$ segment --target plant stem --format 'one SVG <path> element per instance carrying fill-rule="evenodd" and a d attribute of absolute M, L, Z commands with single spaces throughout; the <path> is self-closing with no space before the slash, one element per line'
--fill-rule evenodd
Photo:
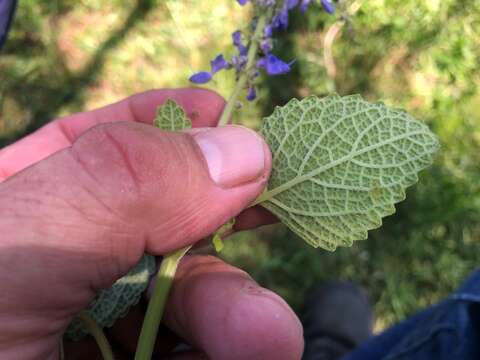
<path fill-rule="evenodd" d="M 109 343 L 102 329 L 95 321 L 86 311 L 82 311 L 78 316 L 78 317 L 83 323 L 89 332 L 94 338 L 102 354 L 103 360 L 114 360 L 113 352 Z"/>
<path fill-rule="evenodd" d="M 227 124 L 230 119 L 240 93 L 247 84 L 248 78 L 250 74 L 250 70 L 255 66 L 255 62 L 262 34 L 268 19 L 271 17 L 271 12 L 269 11 L 259 17 L 254 33 L 252 37 L 247 56 L 247 62 L 245 68 L 240 75 L 234 89 L 227 102 L 219 121 L 218 126 L 223 126 Z"/>
<path fill-rule="evenodd" d="M 156 282 L 152 297 L 149 302 L 140 335 L 135 356 L 135 360 L 150 360 L 152 355 L 155 342 L 168 295 L 177 269 L 178 263 L 191 247 L 191 245 L 177 250 L 166 255 L 163 259 L 156 277 Z"/>
<path fill-rule="evenodd" d="M 191 246 L 189 246 L 173 252 L 166 255 L 162 262 L 156 278 L 156 285 L 152 297 L 149 302 L 140 335 L 135 356 L 135 360 L 150 360 L 152 355 L 156 338 L 169 292 L 173 282 L 178 264 L 181 259 L 187 252 Z M 240 75 L 233 91 L 229 98 L 220 118 L 218 126 L 222 126 L 227 124 L 235 107 L 238 97 L 247 84 L 249 79 L 250 73 L 254 67 L 260 42 L 262 38 L 262 34 L 267 22 L 272 16 L 271 11 L 267 11 L 259 17 L 249 48 L 247 55 L 247 62 L 245 68 Z"/>

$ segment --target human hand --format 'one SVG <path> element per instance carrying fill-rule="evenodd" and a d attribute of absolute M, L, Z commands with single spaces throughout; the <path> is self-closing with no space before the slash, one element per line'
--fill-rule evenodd
<path fill-rule="evenodd" d="M 270 153 L 264 142 L 249 129 L 233 126 L 203 130 L 193 129 L 185 133 L 164 132 L 150 126 L 157 106 L 167 98 L 172 98 L 185 108 L 195 127 L 215 126 L 224 105 L 223 99 L 212 92 L 196 89 L 150 91 L 95 111 L 76 114 L 50 123 L 31 135 L 0 151 L 0 313 L 0 359 L 57 359 L 62 335 L 72 318 L 89 304 L 99 289 L 108 287 L 131 268 L 145 252 L 161 255 L 199 240 L 239 213 L 261 193 L 270 170 Z M 170 355 L 172 359 L 198 359 L 205 355 L 212 359 L 300 359 L 303 348 L 302 328 L 294 313 L 279 296 L 260 287 L 246 274 L 213 257 L 188 256 L 181 262 L 165 313 L 164 323 L 177 336 L 192 346 L 193 350 L 181 355 Z M 122 349 L 119 358 L 134 351 L 143 315 L 141 305 L 107 331 L 111 341 Z M 251 208 L 239 215 L 236 228 L 247 228 L 268 221 L 261 209 Z M 96 348 L 91 340 L 72 345 L 73 358 L 95 358 L 91 351 Z"/>

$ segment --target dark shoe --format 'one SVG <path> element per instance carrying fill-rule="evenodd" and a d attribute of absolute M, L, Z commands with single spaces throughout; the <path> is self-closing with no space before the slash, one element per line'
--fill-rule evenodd
<path fill-rule="evenodd" d="M 303 314 L 301 318 L 304 328 L 305 348 L 303 360 L 337 360 L 371 336 L 373 321 L 373 313 L 365 291 L 352 283 L 342 282 L 329 282 L 316 287 L 309 292 L 306 297 Z"/>

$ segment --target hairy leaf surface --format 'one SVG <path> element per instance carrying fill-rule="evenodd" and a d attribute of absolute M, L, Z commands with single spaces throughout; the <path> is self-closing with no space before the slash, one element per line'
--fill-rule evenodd
<path fill-rule="evenodd" d="M 156 268 L 155 259 L 152 255 L 145 254 L 134 268 L 126 275 L 114 283 L 111 288 L 101 290 L 86 311 L 97 323 L 100 327 L 111 327 L 117 319 L 125 316 L 130 308 L 138 303 L 142 294 L 146 289 L 150 276 L 154 274 Z M 75 318 L 69 326 L 66 333 L 67 337 L 73 340 L 78 340 L 88 334 L 88 331 L 79 319 Z"/>
<path fill-rule="evenodd" d="M 270 146 L 273 158 L 272 171 L 267 190 L 256 201 L 276 215 L 287 226 L 311 245 L 333 251 L 338 246 L 350 246 L 354 240 L 366 239 L 368 230 L 380 227 L 383 217 L 395 213 L 394 204 L 405 199 L 405 189 L 417 181 L 417 173 L 432 163 L 433 156 L 439 147 L 437 139 L 427 126 L 417 121 L 402 110 L 388 108 L 380 103 L 370 103 L 355 95 L 343 97 L 335 95 L 320 99 L 313 96 L 300 101 L 295 98 L 283 107 L 279 107 L 263 122 L 260 132 Z"/>
<path fill-rule="evenodd" d="M 156 269 L 155 258 L 151 255 L 145 254 L 135 267 L 126 275 L 114 283 L 112 287 L 101 291 L 99 293 L 87 310 L 89 314 L 97 323 L 101 327 L 111 327 L 117 319 L 126 315 L 130 307 L 138 303 L 142 294 L 147 288 L 149 279 L 154 273 Z M 183 109 L 172 100 L 168 99 L 164 104 L 157 109 L 156 119 L 154 119 L 154 126 L 166 130 L 174 131 L 191 128 L 191 121 L 187 118 Z M 79 319 L 74 319 L 68 328 L 66 334 L 70 339 L 77 340 L 88 334 L 88 330 L 84 326 Z"/>

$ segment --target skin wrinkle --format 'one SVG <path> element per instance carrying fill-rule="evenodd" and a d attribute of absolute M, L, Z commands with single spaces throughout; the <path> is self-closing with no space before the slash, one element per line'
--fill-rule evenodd
<path fill-rule="evenodd" d="M 99 204 L 111 214 L 113 215 L 123 223 L 128 224 L 130 221 L 117 211 L 116 211 L 96 194 L 92 192 L 87 184 L 83 184 L 82 182 L 77 182 L 85 192 L 89 194 L 91 198 L 96 200 Z M 85 173 L 88 177 L 91 180 L 102 188 L 102 184 L 92 173 L 77 151 L 75 147 L 72 147 L 68 149 L 71 157 L 79 167 L 83 173 Z"/>
<path fill-rule="evenodd" d="M 73 201 L 69 200 L 71 199 L 64 198 L 63 200 L 67 206 L 76 211 L 79 216 L 86 222 L 97 227 L 107 229 L 111 229 L 115 228 L 113 227 L 109 224 L 107 224 L 99 219 L 98 222 L 96 219 L 100 218 L 98 216 L 94 216 L 85 209 L 78 205 Z"/>
<path fill-rule="evenodd" d="M 195 202 L 192 202 L 190 197 L 184 196 L 177 196 L 162 200 L 165 202 L 175 203 L 175 208 L 170 212 L 171 216 L 158 225 L 151 229 L 151 235 L 147 238 L 152 239 L 158 238 L 158 234 L 163 234 L 167 233 L 173 236 L 163 236 L 162 247 L 169 247 L 178 242 L 177 238 L 190 239 L 192 234 L 196 234 L 200 232 L 205 232 L 205 237 L 209 229 L 204 229 L 203 213 L 207 210 L 212 210 L 212 192 L 204 189 L 211 184 L 205 184 L 204 179 L 208 177 L 208 173 L 206 169 L 206 163 L 198 147 L 190 136 L 186 134 L 177 134 L 183 141 L 172 141 L 165 145 L 172 153 L 169 157 L 175 160 L 165 164 L 161 164 L 165 167 L 163 174 L 174 174 L 178 172 L 176 164 L 180 163 L 184 164 L 182 177 L 182 188 L 188 189 L 188 193 L 195 194 Z M 178 183 L 165 181 L 162 185 L 162 193 L 167 194 L 178 194 Z M 156 245 L 150 242 L 147 245 L 150 251 L 155 252 Z M 196 155 L 192 156 L 192 152 Z"/>
<path fill-rule="evenodd" d="M 70 128 L 63 122 L 59 121 L 60 122 L 52 123 L 58 128 L 60 132 L 64 137 L 70 145 L 74 142 L 76 137 L 75 136 L 72 132 Z"/>
<path fill-rule="evenodd" d="M 54 212 L 59 210 L 58 201 L 62 204 L 59 208 L 65 208 L 67 211 L 72 208 L 63 204 L 68 201 L 66 197 L 58 197 L 55 193 L 44 193 L 48 199 L 53 199 L 54 203 L 48 202 L 41 202 L 33 198 L 23 202 L 31 202 L 31 200 L 36 202 L 36 206 L 28 205 L 29 208 L 36 207 L 36 211 L 29 214 L 22 214 L 25 220 L 18 220 L 18 213 L 16 221 L 31 221 L 36 218 L 41 221 L 37 226 L 37 232 L 44 232 L 46 235 L 50 233 L 49 228 L 53 229 L 58 228 L 67 230 L 73 228 L 74 234 L 76 229 L 80 229 L 75 224 L 71 225 L 71 220 L 78 220 L 74 214 L 61 221 L 50 218 L 46 223 L 41 215 L 35 216 L 38 212 L 40 206 L 44 212 Z M 116 253 L 122 253 L 119 258 L 126 259 L 132 259 L 132 255 L 128 255 L 132 247 L 127 245 L 134 242 L 126 240 L 122 241 L 118 240 L 126 236 L 116 237 L 115 231 L 110 235 L 118 238 L 114 241 L 106 241 L 110 249 L 106 251 L 110 254 L 106 260 L 101 261 L 102 264 L 108 264 L 109 271 L 103 266 L 98 266 L 99 280 L 92 280 L 91 287 L 96 290 L 106 284 L 110 285 L 112 282 L 112 278 L 109 274 L 108 280 L 100 280 L 107 277 L 103 273 L 107 274 L 112 273 L 119 276 L 124 273 L 125 266 L 122 266 L 115 261 L 117 258 Z M 86 217 L 82 216 L 80 223 L 84 224 Z M 18 204 L 21 200 L 17 197 L 14 202 Z M 136 261 L 130 261 L 129 265 L 133 266 Z M 135 232 L 129 231 L 129 238 Z M 21 190 L 18 194 L 24 194 Z M 69 230 L 68 233 L 70 234 L 73 232 Z M 25 209 L 25 206 L 19 208 Z M 127 250 L 118 250 L 123 248 Z"/>
<path fill-rule="evenodd" d="M 125 144 L 121 142 L 113 135 L 115 133 L 108 130 L 109 128 L 107 127 L 103 130 L 106 137 L 114 147 L 117 151 L 120 156 L 120 158 L 123 162 L 123 167 L 131 178 L 134 185 L 135 192 L 138 194 L 141 190 L 141 185 L 136 172 L 130 158 L 130 154 L 129 154 Z"/>
<path fill-rule="evenodd" d="M 22 347 L 27 344 L 38 343 L 46 341 L 58 341 L 59 337 L 58 332 L 62 327 L 62 321 L 49 314 L 43 314 L 43 317 L 30 318 L 26 321 L 19 321 L 18 318 L 20 314 L 17 314 L 17 319 L 7 319 L 1 319 L 2 326 L 8 328 L 9 337 L 0 337 L 0 349 L 5 350 L 5 345 L 7 342 L 10 344 L 9 348 Z M 38 339 L 38 328 L 41 328 L 47 339 Z M 48 352 L 49 346 L 42 346 L 46 348 L 45 352 Z"/>
<path fill-rule="evenodd" d="M 126 240 L 119 240 L 123 237 L 114 236 L 114 234 L 110 234 L 110 240 L 101 241 L 103 250 L 101 251 L 102 257 L 96 260 L 94 264 L 96 271 L 93 273 L 97 276 L 90 278 L 89 286 L 92 290 L 95 293 L 103 288 L 108 288 L 129 269 L 129 265 L 136 262 L 129 260 L 133 257 L 126 251 L 120 249 L 125 249 L 131 237 L 129 233 Z M 126 253 L 127 257 L 120 257 Z"/>
<path fill-rule="evenodd" d="M 97 279 L 92 279 L 90 286 L 94 292 L 112 286 L 115 281 L 124 274 L 128 268 L 128 261 L 124 261 L 132 257 L 120 258 L 118 257 L 120 253 L 124 253 L 127 251 L 120 251 L 117 249 L 124 249 L 126 245 L 119 245 L 118 239 L 107 241 L 107 247 L 104 264 L 98 260 L 95 264 Z M 125 240 L 120 243 L 125 244 Z"/>
<path fill-rule="evenodd" d="M 64 206 L 60 206 L 60 208 L 73 209 L 77 214 L 81 215 L 82 220 L 88 223 L 90 223 L 98 227 L 109 229 L 107 228 L 114 228 L 105 221 L 95 221 L 94 219 L 98 219 L 100 217 L 96 216 L 92 217 L 88 212 L 85 206 L 83 208 L 75 203 L 75 201 L 66 196 L 57 196 L 57 192 L 50 192 L 45 193 L 48 197 L 57 201 Z M 102 208 L 109 210 L 111 209 L 105 207 L 105 204 L 102 203 L 99 198 L 94 196 L 94 194 L 89 191 L 88 187 L 84 186 L 81 182 L 76 185 L 81 185 L 81 189 L 86 192 L 84 193 L 91 199 L 96 203 L 102 205 Z M 59 206 L 55 203 L 53 207 L 58 210 Z M 92 207 L 88 205 L 88 210 L 92 213 Z M 104 220 L 105 218 L 103 213 L 101 219 Z M 76 194 L 75 199 L 76 200 L 78 194 Z M 40 204 L 40 201 L 37 201 L 37 204 Z M 35 201 L 35 199 L 32 200 Z"/>
<path fill-rule="evenodd" d="M 33 202 L 37 205 L 34 207 L 27 205 L 29 207 L 35 208 L 35 211 L 28 213 L 22 213 L 16 212 L 12 215 L 12 211 L 16 211 L 14 206 L 11 211 L 7 209 L 8 217 L 12 219 L 11 221 L 15 223 L 30 222 L 35 221 L 37 232 L 42 233 L 49 234 L 49 227 L 60 228 L 64 228 L 68 229 L 71 228 L 76 229 L 79 227 L 74 225 L 70 224 L 70 222 L 51 219 L 45 220 L 44 216 L 43 216 L 38 212 L 38 208 L 41 206 L 43 211 L 47 212 L 53 210 L 57 210 L 58 207 L 40 201 L 36 201 L 36 199 L 28 199 L 25 203 Z M 14 201 L 18 204 L 19 199 L 17 197 Z M 6 217 L 2 217 L 2 219 L 6 219 Z"/>
<path fill-rule="evenodd" d="M 137 116 L 135 112 L 135 110 L 132 103 L 132 97 L 130 97 L 123 101 L 126 103 L 126 106 L 125 106 L 127 114 L 126 117 L 129 118 L 133 119 L 135 122 L 139 122 L 140 121 L 140 117 Z"/>
<path fill-rule="evenodd" d="M 131 247 L 127 244 L 134 243 L 128 240 L 120 241 L 119 239 L 124 238 L 126 233 L 130 239 L 134 231 L 119 234 L 122 236 L 117 236 L 118 223 L 116 227 L 108 226 L 108 227 L 117 229 L 109 232 L 105 231 L 117 240 L 102 242 L 109 245 L 108 255 L 103 261 L 99 262 L 103 265 L 97 265 L 98 269 L 99 279 L 92 279 L 91 287 L 93 291 L 112 283 L 112 276 L 108 275 L 108 280 L 100 280 L 107 277 L 103 275 L 103 273 L 120 275 L 124 273 L 125 266 L 121 266 L 117 263 L 116 259 L 120 258 L 125 260 L 132 259 L 131 251 Z M 86 219 L 83 215 L 80 222 L 75 215 L 63 219 L 62 221 L 51 218 L 45 222 L 43 217 L 39 215 L 35 216 L 36 212 L 31 214 L 23 214 L 24 220 L 18 220 L 16 221 L 27 222 L 36 219 L 41 221 L 36 225 L 37 233 L 45 233 L 46 237 L 50 232 L 50 228 L 54 229 L 58 228 L 62 229 L 69 230 L 65 237 L 68 238 L 68 234 L 77 233 L 77 229 L 79 230 L 84 229 L 77 226 L 76 221 L 84 225 Z M 36 201 L 38 210 L 39 205 L 43 205 L 42 207 L 44 212 L 52 212 L 51 210 L 59 210 L 55 202 L 52 207 L 51 203 L 46 210 L 44 202 Z M 56 201 L 67 202 L 67 198 L 63 198 L 55 196 Z M 129 262 L 132 267 L 139 258 L 139 257 Z M 109 264 L 108 269 L 105 268 L 105 264 Z M 127 249 L 121 251 L 117 250 L 123 248 Z M 52 193 L 47 196 L 51 198 Z M 16 204 L 20 199 L 16 199 Z M 117 253 L 123 254 L 116 256 Z M 68 213 L 69 207 L 66 207 Z M 61 237 L 63 235 L 57 234 Z"/>
<path fill-rule="evenodd" d="M 155 243 L 161 242 L 161 247 L 175 247 L 175 244 L 178 244 L 178 238 L 186 239 L 190 239 L 192 235 L 201 232 L 209 232 L 202 229 L 204 225 L 201 219 L 201 214 L 208 209 L 209 201 L 207 197 L 196 202 L 196 206 L 190 206 L 184 207 L 178 206 L 182 210 L 178 211 L 155 228 L 151 230 L 151 234 L 147 237 L 151 240 L 147 243 L 147 248 L 152 252 L 157 253 Z M 166 237 L 155 235 L 158 234 L 165 234 L 166 230 L 170 234 L 174 234 L 176 235 Z"/>
<path fill-rule="evenodd" d="M 9 172 L 4 167 L 0 166 L 0 184 L 4 181 L 9 177 Z"/>
<path fill-rule="evenodd" d="M 14 219 L 14 220 L 27 218 L 35 218 L 39 219 L 42 218 L 42 215 L 32 216 L 34 214 L 25 214 L 25 210 L 21 212 L 19 209 L 29 209 L 33 207 L 32 204 L 34 204 L 38 206 L 43 204 L 43 202 L 37 199 L 25 196 L 25 193 L 21 192 L 10 191 L 6 191 L 5 196 L 2 191 L 2 196 L 1 200 L 6 207 L 2 212 L 2 208 L 5 206 L 0 207 L 0 218 L 4 221 L 7 219 Z M 17 206 L 18 202 L 22 204 L 22 207 Z"/>
<path fill-rule="evenodd" d="M 75 142 L 71 148 L 86 170 L 96 181 L 103 189 L 105 185 L 100 177 L 90 169 L 90 165 L 88 161 L 93 159 L 90 147 L 95 144 L 99 144 L 98 151 L 101 155 L 108 155 L 102 157 L 110 157 L 111 164 L 117 165 L 112 169 L 116 172 L 113 175 L 124 181 L 125 177 L 120 175 L 127 174 L 126 183 L 134 185 L 133 189 L 138 189 L 136 175 L 132 168 L 130 160 L 126 158 L 125 150 L 121 144 L 121 140 L 117 138 L 116 132 L 124 131 L 125 126 L 129 131 L 134 129 L 129 128 L 127 123 L 117 123 L 114 128 L 109 124 L 103 124 L 95 126 L 89 130 Z M 81 150 L 84 150 L 87 145 L 88 147 L 86 160 Z M 96 163 L 92 163 L 95 170 Z M 120 162 L 117 161 L 119 158 Z"/>

